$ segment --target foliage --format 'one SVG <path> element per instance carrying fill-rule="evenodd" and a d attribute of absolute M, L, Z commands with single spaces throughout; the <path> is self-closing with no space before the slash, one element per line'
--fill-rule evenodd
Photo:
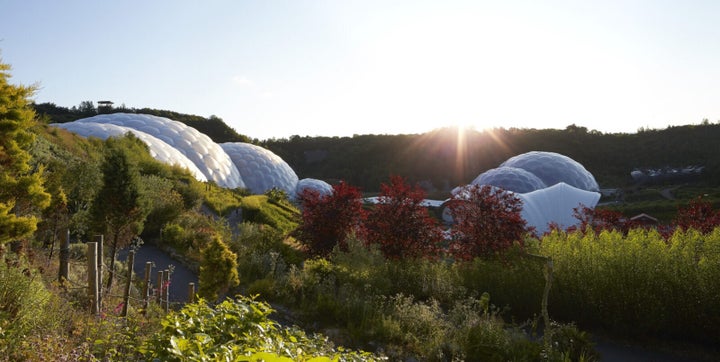
<path fill-rule="evenodd" d="M 147 212 L 147 208 L 143 201 L 140 184 L 140 176 L 134 164 L 130 162 L 127 150 L 119 143 L 110 138 L 106 142 L 108 149 L 102 166 L 103 178 L 103 184 L 92 204 L 90 213 L 93 219 L 94 228 L 97 232 L 106 236 L 105 240 L 109 246 L 111 262 L 109 270 L 108 289 L 112 286 L 114 278 L 114 262 L 118 249 L 128 245 L 133 238 L 141 233 Z"/>
<path fill-rule="evenodd" d="M 180 311 L 169 314 L 162 322 L 162 330 L 140 348 L 146 358 L 167 361 L 202 360 L 267 361 L 366 361 L 383 359 L 365 352 L 348 351 L 342 348 L 334 348 L 327 338 L 317 335 L 309 336 L 296 327 L 282 327 L 268 317 L 273 311 L 268 304 L 250 298 L 239 296 L 235 300 L 227 299 L 213 308 L 203 300 L 187 305 Z"/>
<path fill-rule="evenodd" d="M 378 203 L 369 211 L 365 223 L 365 237 L 367 242 L 371 244 L 377 244 L 386 257 L 397 259 L 412 257 L 436 257 L 438 250 L 438 246 L 443 237 L 436 220 L 429 215 L 427 208 L 422 204 L 426 194 L 418 185 L 410 186 L 403 177 L 393 176 L 390 180 L 390 184 L 381 185 L 382 192 L 378 199 Z"/>
<path fill-rule="evenodd" d="M 169 246 L 184 254 L 190 258 L 199 260 L 200 253 L 212 240 L 216 235 L 220 235 L 223 240 L 230 240 L 231 232 L 224 219 L 216 219 L 209 215 L 205 215 L 196 210 L 190 210 L 183 213 L 171 222 L 166 223 L 162 230 L 160 243 L 164 246 Z"/>
<path fill-rule="evenodd" d="M 624 216 L 621 212 L 613 210 L 601 208 L 590 208 L 581 204 L 581 206 L 573 210 L 573 215 L 579 222 L 578 229 L 583 232 L 592 231 L 596 232 L 616 230 L 621 232 L 626 233 L 631 229 L 637 226 L 629 219 Z"/>
<path fill-rule="evenodd" d="M 164 225 L 176 219 L 181 213 L 185 206 L 182 195 L 175 189 L 176 185 L 171 179 L 161 177 L 154 175 L 141 176 L 140 183 L 142 194 L 149 209 L 146 220 L 144 224 L 144 234 L 154 236 L 159 235 L 161 230 Z"/>
<path fill-rule="evenodd" d="M 527 230 L 525 221 L 520 214 L 522 207 L 521 201 L 515 196 L 501 189 L 485 185 L 469 185 L 461 192 L 455 195 L 448 206 L 452 215 L 454 222 L 452 239 L 450 249 L 451 254 L 461 259 L 470 260 L 478 256 L 488 257 L 506 251 L 518 242 L 521 246 Z"/>
<path fill-rule="evenodd" d="M 31 156 L 28 151 L 34 140 L 34 134 L 27 130 L 33 125 L 35 114 L 30 105 L 29 99 L 34 92 L 33 88 L 9 84 L 9 66 L 0 62 L 0 247 L 5 243 L 30 236 L 36 229 L 38 220 L 35 215 L 40 210 L 49 205 L 51 197 L 44 189 L 43 185 L 42 168 L 38 170 L 31 170 L 30 165 Z"/>
<path fill-rule="evenodd" d="M 199 281 L 199 289 L 198 294 L 202 297 L 213 301 L 218 299 L 218 296 L 224 294 L 230 288 L 237 286 L 239 283 L 237 267 L 237 257 L 219 237 L 215 236 L 207 246 L 202 251 L 202 261 L 200 266 Z"/>
<path fill-rule="evenodd" d="M 715 210 L 710 202 L 703 200 L 702 197 L 698 197 L 698 198 L 691 200 L 687 206 L 678 208 L 678 212 L 673 223 L 678 228 L 682 230 L 694 229 L 703 233 L 707 233 L 711 232 L 720 225 L 720 211 Z"/>
<path fill-rule="evenodd" d="M 691 229 L 686 231 L 678 230 L 667 240 L 655 230 L 633 229 L 626 235 L 616 231 L 604 231 L 598 234 L 574 232 L 570 233 L 554 232 L 544 237 L 540 246 L 540 253 L 552 257 L 554 264 L 554 280 L 549 303 L 551 315 L 564 320 L 573 320 L 584 325 L 591 325 L 629 336 L 660 336 L 718 343 L 720 320 L 720 297 L 717 292 L 716 280 L 720 277 L 720 229 L 704 234 Z"/>
<path fill-rule="evenodd" d="M 22 259 L 6 260 L 0 257 L 0 355 L 15 359 L 20 359 L 20 355 L 27 352 L 24 348 L 23 341 L 27 339 L 39 338 L 51 331 L 58 331 L 66 327 L 68 323 L 69 309 L 57 296 L 49 291 L 42 282 L 42 278 L 34 268 Z"/>
<path fill-rule="evenodd" d="M 209 182 L 205 183 L 204 204 L 210 208 L 213 212 L 220 216 L 225 216 L 241 207 L 243 194 L 239 192 L 220 187 L 213 183 Z"/>
<path fill-rule="evenodd" d="M 276 198 L 266 195 L 253 195 L 244 197 L 241 201 L 242 216 L 244 221 L 267 225 L 275 229 L 284 233 L 289 233 L 297 227 L 299 216 L 299 212 L 297 208 L 282 198 Z"/>
<path fill-rule="evenodd" d="M 230 244 L 230 248 L 236 253 L 241 262 L 237 268 L 243 281 L 252 281 L 265 278 L 269 281 L 283 277 L 290 265 L 301 265 L 304 260 L 304 256 L 279 230 L 248 222 L 244 222 L 238 226 L 238 234 Z M 264 292 L 262 297 L 266 297 Z"/>
<path fill-rule="evenodd" d="M 333 186 L 333 192 L 328 195 L 322 195 L 317 191 L 309 189 L 304 190 L 298 197 L 300 201 L 302 213 L 302 221 L 294 233 L 312 255 L 327 255 L 337 246 L 345 248 L 347 235 L 359 231 L 365 212 L 362 207 L 362 199 L 359 189 L 342 182 Z"/>

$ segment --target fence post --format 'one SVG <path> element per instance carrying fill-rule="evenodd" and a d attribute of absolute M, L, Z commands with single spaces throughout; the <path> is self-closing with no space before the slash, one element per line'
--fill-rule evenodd
<path fill-rule="evenodd" d="M 169 311 L 169 291 L 170 277 L 170 273 L 168 269 L 163 270 L 164 279 L 163 277 L 164 287 L 164 309 L 166 313 Z"/>
<path fill-rule="evenodd" d="M 150 291 L 150 282 L 151 276 L 152 262 L 146 262 L 145 266 L 144 277 L 143 301 L 144 304 L 143 309 L 143 313 L 145 313 L 149 307 Z"/>
<path fill-rule="evenodd" d="M 66 232 L 65 238 L 62 242 L 59 253 L 60 264 L 58 278 L 58 282 L 63 283 L 69 278 L 69 255 L 70 233 L 69 228 Z"/>
<path fill-rule="evenodd" d="M 97 247 L 97 272 L 98 294 L 98 305 L 101 310 L 102 306 L 102 302 L 103 296 L 102 297 L 103 287 L 103 271 L 104 249 L 104 235 L 96 235 Z"/>
<path fill-rule="evenodd" d="M 99 315 L 98 283 L 97 276 L 97 242 L 87 242 L 88 278 L 89 295 L 91 304 L 91 313 L 96 316 Z"/>
<path fill-rule="evenodd" d="M 124 292 L 123 299 L 123 304 L 121 316 L 126 318 L 128 309 L 129 301 L 130 290 L 134 271 L 134 263 L 135 251 L 131 250 L 128 255 L 128 261 L 127 259 L 128 267 L 128 273 Z"/>
<path fill-rule="evenodd" d="M 543 317 L 545 325 L 544 341 L 546 347 L 549 347 L 552 341 L 552 329 L 550 323 L 550 319 L 548 311 L 548 299 L 553 277 L 553 262 L 551 257 L 548 257 L 544 266 L 543 273 L 546 281 L 541 305 Z"/>
<path fill-rule="evenodd" d="M 156 291 L 157 289 L 156 296 L 156 300 L 158 304 L 161 304 L 163 293 L 163 273 L 162 269 L 157 271 L 156 286 Z"/>
<path fill-rule="evenodd" d="M 188 303 L 194 303 L 195 291 L 195 283 L 191 282 L 188 285 Z"/>

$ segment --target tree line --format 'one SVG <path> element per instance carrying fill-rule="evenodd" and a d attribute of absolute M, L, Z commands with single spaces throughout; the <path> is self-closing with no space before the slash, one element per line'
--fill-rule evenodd
<path fill-rule="evenodd" d="M 703 123 L 696 125 L 674 126 L 663 129 L 642 129 L 635 133 L 603 133 L 574 125 L 561 129 L 535 129 L 499 128 L 480 131 L 471 129 L 443 128 L 422 134 L 404 135 L 356 135 L 352 137 L 307 137 L 293 136 L 289 138 L 264 140 L 261 144 L 283 158 L 302 178 L 309 177 L 327 180 L 344 180 L 368 192 L 379 191 L 381 183 L 392 175 L 407 177 L 412 182 L 419 182 L 428 190 L 450 190 L 456 186 L 468 184 L 482 172 L 497 167 L 508 158 L 528 151 L 545 151 L 561 153 L 583 164 L 595 177 L 602 189 L 631 186 L 633 182 L 630 173 L 637 168 L 652 168 L 696 166 L 706 166 L 702 181 L 714 185 L 720 181 L 720 145 L 716 141 L 720 135 L 720 124 Z"/>
<path fill-rule="evenodd" d="M 381 183 L 389 179 L 390 175 L 399 175 L 421 184 L 427 191 L 447 191 L 459 185 L 467 184 L 484 171 L 497 167 L 508 158 L 528 151 L 545 151 L 561 153 L 583 164 L 595 177 L 602 188 L 613 188 L 631 186 L 633 182 L 629 172 L 639 168 L 651 168 L 705 166 L 703 181 L 712 185 L 720 183 L 720 145 L 716 141 L 720 136 L 720 125 L 704 120 L 699 124 L 668 127 L 664 129 L 641 128 L 635 133 L 604 133 L 573 124 L 563 129 L 539 129 L 499 128 L 484 130 L 452 128 L 441 128 L 421 134 L 403 134 L 393 135 L 379 134 L 355 135 L 351 137 L 301 136 L 295 135 L 288 138 L 252 139 L 236 131 L 217 116 L 205 117 L 149 108 L 107 107 L 95 107 L 92 101 L 85 101 L 71 108 L 61 107 L 51 103 L 33 104 L 33 108 L 49 122 L 62 123 L 102 113 L 124 112 L 149 114 L 168 118 L 182 122 L 209 136 L 215 142 L 246 142 L 260 145 L 272 151 L 285 160 L 301 178 L 316 178 L 332 182 L 342 180 L 359 187 L 364 192 L 379 192 Z"/>

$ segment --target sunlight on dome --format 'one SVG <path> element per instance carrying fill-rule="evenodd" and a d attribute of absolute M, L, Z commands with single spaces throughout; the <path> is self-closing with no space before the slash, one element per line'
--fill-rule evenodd
<path fill-rule="evenodd" d="M 532 151 L 510 158 L 499 166 L 504 167 L 514 167 L 523 169 L 535 175 L 548 186 L 554 185 L 560 182 L 588 191 L 599 191 L 599 187 L 592 174 L 588 171 L 578 162 L 566 156 L 552 152 L 548 152 Z"/>
<path fill-rule="evenodd" d="M 64 129 L 84 137 L 96 137 L 102 139 L 106 139 L 110 137 L 121 137 L 130 132 L 147 145 L 151 156 L 161 162 L 171 165 L 175 165 L 189 170 L 196 179 L 200 181 L 207 181 L 206 177 L 194 163 L 178 150 L 157 138 L 144 132 L 130 128 L 111 124 L 105 124 L 89 122 L 76 123 L 76 122 L 48 124 L 50 126 Z"/>
<path fill-rule="evenodd" d="M 312 190 L 317 192 L 321 195 L 329 195 L 333 193 L 333 189 L 331 185 L 324 181 L 310 178 L 306 178 L 299 181 L 296 188 L 296 194 L 299 195 L 306 190 Z"/>
<path fill-rule="evenodd" d="M 471 184 L 480 185 L 489 185 L 501 188 L 510 191 L 521 193 L 529 192 L 541 189 L 546 187 L 545 183 L 532 173 L 520 168 L 512 167 L 501 167 L 489 170 L 481 174 L 472 181 Z"/>
<path fill-rule="evenodd" d="M 294 197 L 298 181 L 298 177 L 292 168 L 281 158 L 272 152 L 262 147 L 246 143 L 230 143 L 219 144 L 222 148 L 230 157 L 238 169 L 243 180 L 247 188 L 254 194 L 262 194 L 273 188 L 277 188 L 286 192 L 290 198 Z"/>
<path fill-rule="evenodd" d="M 555 223 L 564 228 L 577 224 L 578 220 L 573 216 L 574 209 L 580 206 L 591 208 L 595 207 L 600 198 L 599 187 L 593 175 L 578 162 L 566 156 L 552 152 L 532 151 L 512 157 L 504 162 L 497 168 L 486 171 L 479 175 L 471 183 L 475 185 L 487 185 L 514 193 L 523 203 L 521 214 L 529 226 L 534 227 L 537 234 L 541 234 L 547 231 L 549 223 Z M 461 197 L 465 187 L 459 187 L 453 190 L 453 195 Z M 450 222 L 453 218 L 443 209 L 443 220 Z"/>
<path fill-rule="evenodd" d="M 246 187 L 237 168 L 228 155 L 223 149 L 206 135 L 182 123 L 166 118 L 143 114 L 121 113 L 99 115 L 74 121 L 78 123 L 92 123 L 113 124 L 134 129 L 151 135 L 163 141 L 181 152 L 197 166 L 207 178 L 222 187 L 231 188 Z"/>

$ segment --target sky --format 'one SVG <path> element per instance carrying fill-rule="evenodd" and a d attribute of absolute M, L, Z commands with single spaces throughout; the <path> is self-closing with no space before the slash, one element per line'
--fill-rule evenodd
<path fill-rule="evenodd" d="M 210 1 L 158 0 L 154 1 L 0 0 L 0 59 L 11 66 L 11 83 L 39 86 L 33 100 L 71 107 L 83 101 L 107 100 L 135 108 L 148 107 L 204 116 L 217 115 L 241 134 L 260 139 L 300 136 L 351 136 L 357 134 L 411 134 L 451 126 L 476 128 L 562 128 L 574 124 L 603 132 L 634 132 L 640 129 L 720 121 L 720 1 L 618 0 L 590 1 L 486 1 L 318 0 Z"/>

